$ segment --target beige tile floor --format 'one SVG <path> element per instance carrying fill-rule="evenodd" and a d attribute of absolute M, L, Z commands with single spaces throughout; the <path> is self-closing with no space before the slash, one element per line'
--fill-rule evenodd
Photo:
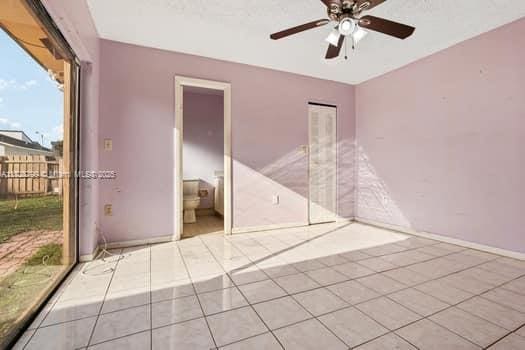
<path fill-rule="evenodd" d="M 126 249 L 116 252 L 122 255 L 79 265 L 22 337 L 16 347 L 28 349 L 287 349 L 525 349 L 525 262 L 435 241 L 406 235 L 359 224 L 330 224 L 303 228 L 271 231 L 225 237 L 219 234 L 201 235 L 177 242 Z"/>

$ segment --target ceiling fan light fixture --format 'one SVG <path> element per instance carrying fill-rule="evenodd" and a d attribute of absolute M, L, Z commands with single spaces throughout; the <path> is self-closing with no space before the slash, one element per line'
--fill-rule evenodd
<path fill-rule="evenodd" d="M 348 17 L 345 18 L 340 21 L 338 28 L 340 34 L 346 36 L 351 34 L 355 31 L 356 24 L 354 20 Z"/>
<path fill-rule="evenodd" d="M 355 44 L 356 44 L 364 38 L 364 37 L 369 33 L 360 27 L 358 25 L 356 29 L 352 34 L 353 38 Z"/>
<path fill-rule="evenodd" d="M 326 25 L 335 26 L 335 30 L 331 31 L 325 40 L 330 44 L 324 57 L 329 60 L 337 58 L 343 49 L 346 57 L 348 44 L 351 44 L 351 48 L 355 49 L 357 43 L 363 40 L 369 31 L 377 32 L 399 39 L 406 39 L 414 33 L 415 27 L 383 18 L 370 15 L 366 15 L 362 16 L 362 12 L 370 10 L 382 4 L 388 0 L 319 0 L 326 6 L 327 12 L 325 12 L 325 18 L 293 27 L 271 34 L 269 39 L 276 40 L 284 38 Z"/>
<path fill-rule="evenodd" d="M 338 43 L 340 34 L 338 30 L 337 29 L 333 29 L 325 40 L 327 42 L 334 46 L 338 46 Z"/>
<path fill-rule="evenodd" d="M 370 7 L 371 3 L 370 1 L 367 1 L 363 2 L 360 6 L 359 4 L 358 11 L 359 12 L 361 12 L 368 9 Z"/>

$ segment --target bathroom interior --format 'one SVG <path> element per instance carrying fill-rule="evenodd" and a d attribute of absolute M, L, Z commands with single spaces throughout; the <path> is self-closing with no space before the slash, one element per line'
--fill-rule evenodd
<path fill-rule="evenodd" d="M 223 91 L 192 87 L 184 87 L 183 94 L 184 113 L 183 118 L 183 219 L 183 238 L 187 238 L 202 234 L 223 232 L 224 228 L 224 104 Z"/>

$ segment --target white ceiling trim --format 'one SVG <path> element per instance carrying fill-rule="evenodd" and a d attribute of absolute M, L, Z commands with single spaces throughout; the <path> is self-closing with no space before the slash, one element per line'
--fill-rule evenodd
<path fill-rule="evenodd" d="M 95 0 L 88 0 L 88 4 L 98 31 L 102 38 L 143 46 L 191 54 L 263 67 L 352 84 L 357 84 L 376 77 L 525 16 L 525 0 L 389 0 L 367 13 L 412 25 L 417 28 L 413 36 L 404 41 L 371 32 L 350 55 L 347 61 L 341 58 L 333 61 L 323 59 L 328 44 L 324 41 L 331 28 L 327 26 L 277 41 L 269 40 L 269 34 L 299 24 L 326 17 L 325 6 L 318 0 Z"/>

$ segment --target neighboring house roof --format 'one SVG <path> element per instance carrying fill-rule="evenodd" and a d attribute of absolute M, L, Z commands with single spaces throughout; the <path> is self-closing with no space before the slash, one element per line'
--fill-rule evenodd
<path fill-rule="evenodd" d="M 0 134 L 0 143 L 2 143 L 14 146 L 30 149 L 48 152 L 52 152 L 53 151 L 45 147 L 36 142 L 31 142 L 31 143 L 20 140 L 6 135 Z"/>
<path fill-rule="evenodd" d="M 28 140 L 32 142 L 31 138 L 23 131 L 19 130 L 0 130 L 0 134 L 7 136 L 8 136 L 21 139 L 24 140 L 24 139 Z M 17 134 L 21 137 L 16 137 L 12 136 L 13 134 Z"/>

